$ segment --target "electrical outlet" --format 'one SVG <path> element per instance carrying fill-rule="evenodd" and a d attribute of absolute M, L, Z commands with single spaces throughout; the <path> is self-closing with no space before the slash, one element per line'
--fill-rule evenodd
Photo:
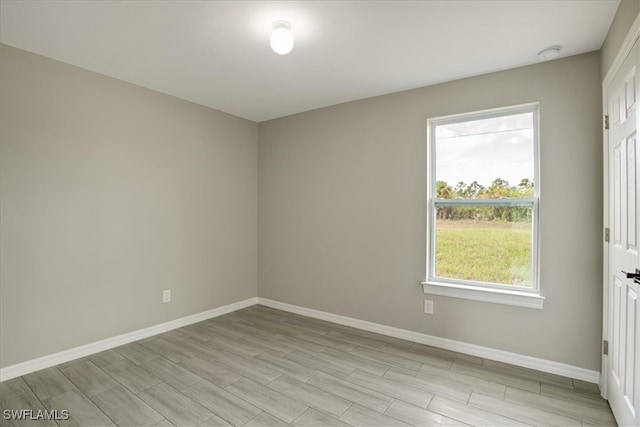
<path fill-rule="evenodd" d="M 171 290 L 164 290 L 163 293 L 163 303 L 169 303 L 171 300 Z"/>
<path fill-rule="evenodd" d="M 424 300 L 424 313 L 429 314 L 433 314 L 434 306 L 434 305 L 433 301 L 429 300 Z"/>

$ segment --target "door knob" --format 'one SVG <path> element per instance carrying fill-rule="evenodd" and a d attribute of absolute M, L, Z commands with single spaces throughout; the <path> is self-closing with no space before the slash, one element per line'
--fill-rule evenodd
<path fill-rule="evenodd" d="M 631 273 L 623 271 L 622 272 L 624 275 L 625 273 L 626 278 L 639 279 L 640 279 L 640 269 L 636 268 L 635 271 L 635 273 Z"/>

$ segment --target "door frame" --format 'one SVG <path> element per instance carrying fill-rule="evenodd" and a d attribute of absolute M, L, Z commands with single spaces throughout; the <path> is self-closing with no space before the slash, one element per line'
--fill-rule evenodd
<path fill-rule="evenodd" d="M 610 228 L 609 219 L 609 187 L 608 174 L 609 170 L 608 165 L 609 131 L 602 125 L 603 137 L 603 253 L 603 302 L 602 339 L 609 341 L 608 285 L 609 277 L 609 243 L 604 241 L 604 228 Z M 618 72 L 636 42 L 640 37 L 640 12 L 636 17 L 615 57 L 614 61 L 605 76 L 602 83 L 602 106 L 603 116 L 608 114 L 609 102 L 608 88 Z M 607 399 L 607 390 L 608 357 L 603 350 L 602 355 L 600 378 L 599 384 L 602 397 Z"/>

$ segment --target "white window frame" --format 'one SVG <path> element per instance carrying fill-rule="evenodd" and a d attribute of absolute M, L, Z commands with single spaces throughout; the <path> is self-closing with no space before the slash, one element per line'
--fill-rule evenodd
<path fill-rule="evenodd" d="M 544 296 L 540 295 L 539 270 L 539 205 L 540 191 L 539 154 L 539 103 L 532 103 L 520 105 L 427 119 L 427 189 L 427 225 L 426 280 L 422 283 L 424 292 L 428 294 L 459 298 L 538 309 L 543 309 Z M 532 113 L 534 122 L 533 148 L 534 164 L 534 196 L 519 199 L 436 199 L 436 180 L 435 131 L 438 126 L 476 120 L 506 116 L 522 113 Z M 532 282 L 530 287 L 439 277 L 435 276 L 436 232 L 436 208 L 442 206 L 480 206 L 527 206 L 532 208 Z"/>

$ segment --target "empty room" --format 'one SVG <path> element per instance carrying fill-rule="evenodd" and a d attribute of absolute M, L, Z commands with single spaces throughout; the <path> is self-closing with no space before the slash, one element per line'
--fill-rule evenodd
<path fill-rule="evenodd" d="M 578 426 L 640 426 L 640 151 L 636 138 L 640 117 L 640 0 L 220 1 L 0 0 L 0 426 Z"/>

